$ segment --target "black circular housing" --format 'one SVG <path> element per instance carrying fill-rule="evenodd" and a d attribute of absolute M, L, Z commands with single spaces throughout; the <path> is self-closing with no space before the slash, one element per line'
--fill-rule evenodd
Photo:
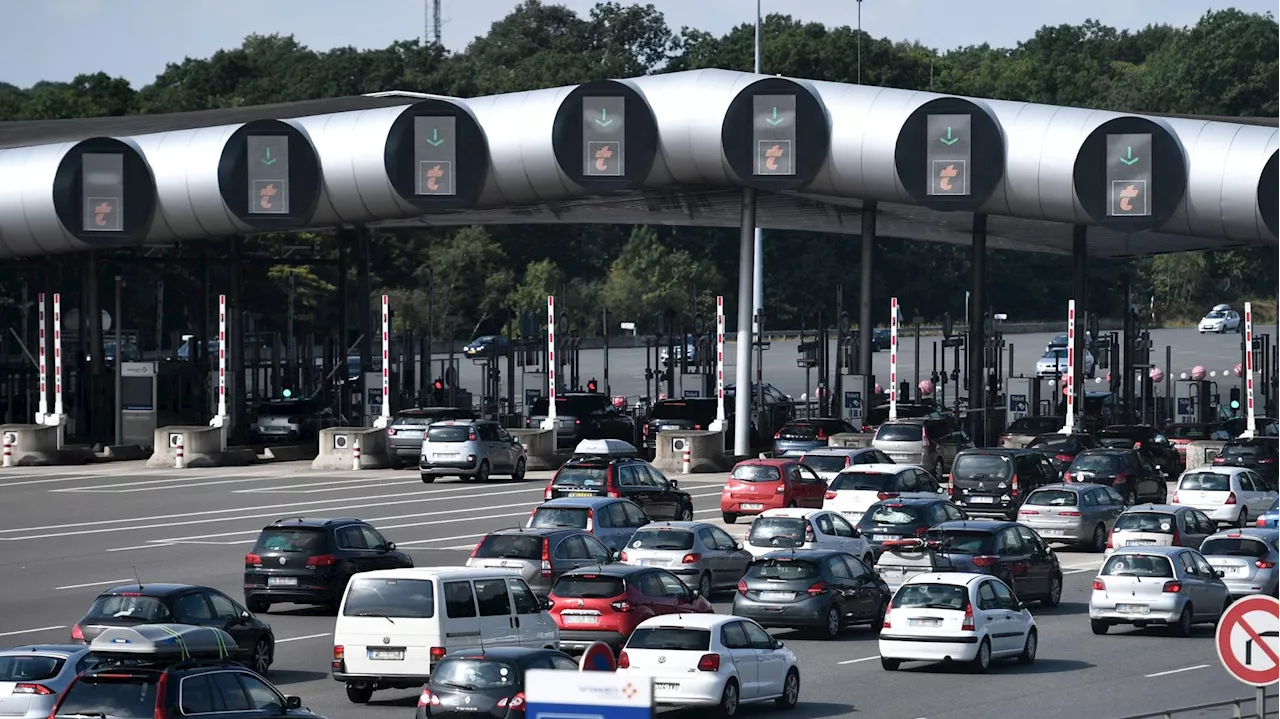
<path fill-rule="evenodd" d="M 647 178 L 657 154 L 658 144 L 658 129 L 653 111 L 643 96 L 628 84 L 613 80 L 591 81 L 574 88 L 560 105 L 553 122 L 552 135 L 553 150 L 560 168 L 571 180 L 586 190 L 596 193 L 638 189 Z M 613 125 L 607 115 L 598 117 L 584 100 L 607 101 L 615 98 L 622 98 L 623 124 L 620 140 L 623 144 L 623 161 L 620 173 L 615 175 L 587 174 L 584 161 L 586 151 L 584 143 L 599 142 L 606 145 L 617 140 L 604 137 L 594 141 L 583 127 L 589 122 L 603 122 L 602 131 Z"/>
<path fill-rule="evenodd" d="M 1280 177 L 1278 177 L 1278 164 L 1280 164 L 1280 152 L 1274 152 L 1263 168 L 1258 184 L 1257 197 L 1259 210 L 1266 226 L 1274 236 L 1280 235 L 1277 230 L 1277 222 L 1280 211 Z"/>
<path fill-rule="evenodd" d="M 785 191 L 799 189 L 811 184 L 829 154 L 831 129 L 825 109 L 809 87 L 789 79 L 771 77 L 758 80 L 745 87 L 731 102 L 725 114 L 721 135 L 722 150 L 732 170 L 742 184 L 764 191 Z M 755 130 L 756 118 L 755 99 L 759 96 L 793 96 L 795 104 L 795 146 L 793 151 L 794 175 L 759 175 L 755 173 L 758 149 Z"/>
<path fill-rule="evenodd" d="M 912 112 L 901 126 L 895 145 L 895 168 L 901 182 L 916 203 L 933 209 L 947 211 L 975 211 L 988 201 L 1004 176 L 1006 157 L 1004 137 L 999 124 L 985 108 L 971 101 L 956 97 L 942 97 L 926 102 Z M 967 194 L 930 194 L 934 180 L 929 151 L 932 144 L 958 138 L 929 132 L 929 116 L 961 115 L 969 117 L 969 136 L 959 141 L 967 144 L 969 159 L 965 168 Z M 938 144 L 939 149 L 949 149 L 946 144 Z"/>
<path fill-rule="evenodd" d="M 408 107 L 399 115 L 390 128 L 384 153 L 385 171 L 394 189 L 405 201 L 426 212 L 439 212 L 472 208 L 482 192 L 490 168 L 490 154 L 486 134 L 467 109 L 446 100 L 425 99 Z M 452 153 L 453 194 L 420 195 L 416 193 L 418 164 L 415 135 L 418 118 L 452 118 L 454 125 L 453 151 L 449 151 L 447 138 L 422 138 L 423 143 L 431 144 L 434 158 Z M 436 159 L 426 161 L 438 164 Z"/>
<path fill-rule="evenodd" d="M 316 151 L 308 138 L 294 126 L 278 120 L 265 119 L 248 122 L 235 131 L 225 144 L 219 161 L 218 176 L 220 193 L 225 204 L 237 218 L 254 229 L 265 230 L 289 229 L 309 222 L 318 204 L 322 183 L 322 173 Z M 288 176 L 286 190 L 288 194 L 287 212 L 276 214 L 250 213 L 250 161 L 247 150 L 250 136 L 276 138 L 287 146 Z M 282 159 L 265 157 L 266 161 L 278 162 Z"/>
<path fill-rule="evenodd" d="M 78 239 L 96 248 L 112 248 L 134 244 L 145 237 L 150 228 L 156 210 L 156 190 L 154 177 L 147 162 L 133 146 L 113 138 L 97 137 L 80 141 L 65 154 L 56 171 L 52 189 L 54 209 L 62 225 Z M 83 156 L 87 154 L 120 155 L 122 172 L 118 216 L 102 216 L 106 226 L 119 229 L 85 231 L 85 206 L 89 199 L 84 192 Z M 114 190 L 93 190 L 100 195 L 115 195 Z"/>
<path fill-rule="evenodd" d="M 1179 142 L 1164 126 L 1149 119 L 1138 117 L 1119 117 L 1103 123 L 1093 130 L 1081 145 L 1074 164 L 1073 181 L 1076 197 L 1095 224 L 1121 232 L 1137 232 L 1158 227 L 1167 221 L 1184 197 L 1187 184 L 1187 174 L 1185 157 Z M 1107 180 L 1107 136 L 1115 134 L 1151 134 L 1150 171 L 1153 185 L 1149 194 L 1150 214 L 1145 216 L 1108 216 L 1108 206 L 1111 201 L 1111 193 Z"/>

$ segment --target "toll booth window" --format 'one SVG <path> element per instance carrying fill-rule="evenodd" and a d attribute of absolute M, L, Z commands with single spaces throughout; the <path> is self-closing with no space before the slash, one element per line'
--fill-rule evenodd
<path fill-rule="evenodd" d="M 122 409 L 133 411 L 155 411 L 154 378 L 148 377 L 122 377 L 120 382 L 121 386 L 121 393 L 120 402 Z"/>

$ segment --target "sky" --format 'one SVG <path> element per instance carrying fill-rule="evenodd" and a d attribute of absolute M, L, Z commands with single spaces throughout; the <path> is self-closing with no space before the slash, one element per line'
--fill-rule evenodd
<path fill-rule="evenodd" d="M 102 71 L 129 79 L 136 89 L 150 83 L 166 64 L 189 57 L 207 57 L 220 49 L 237 47 L 248 33 L 293 35 L 303 44 L 319 52 L 336 47 L 382 48 L 397 40 L 424 36 L 427 0 L 4 0 L 4 19 L 0 26 L 0 80 L 23 88 L 41 80 L 67 81 L 78 74 Z M 963 0 L 760 0 L 764 14 L 781 11 L 806 22 L 857 26 L 858 6 L 862 6 L 862 28 L 874 37 L 916 41 L 943 49 L 983 43 L 1008 47 L 1028 38 L 1042 25 L 1077 24 L 1091 17 L 1118 28 L 1136 30 L 1150 24 L 1192 25 L 1206 10 L 1233 7 L 1250 12 L 1276 12 L 1276 0 Z M 686 25 L 720 35 L 755 16 L 755 0 L 651 0 L 674 30 Z M 516 0 L 442 0 L 443 43 L 458 51 L 517 6 Z M 584 17 L 597 0 L 558 0 Z"/>

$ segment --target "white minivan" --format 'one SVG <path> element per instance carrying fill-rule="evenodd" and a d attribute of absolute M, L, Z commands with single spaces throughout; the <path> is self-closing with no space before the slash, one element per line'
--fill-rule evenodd
<path fill-rule="evenodd" d="M 352 576 L 339 607 L 334 634 L 332 678 L 345 684 L 348 698 L 355 703 L 367 703 L 376 689 L 416 689 L 425 684 L 435 664 L 448 653 L 466 648 L 521 647 L 559 649 L 559 628 L 526 582 L 515 571 L 458 567 L 425 567 L 364 572 Z"/>

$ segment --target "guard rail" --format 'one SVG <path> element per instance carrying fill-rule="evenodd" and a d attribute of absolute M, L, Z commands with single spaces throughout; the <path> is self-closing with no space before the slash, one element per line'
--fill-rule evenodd
<path fill-rule="evenodd" d="M 1280 705 L 1280 694 L 1266 694 L 1258 693 L 1263 697 L 1262 706 L 1258 708 L 1258 697 L 1248 697 L 1127 716 L 1120 719 L 1224 719 L 1228 717 L 1235 719 L 1272 719 L 1280 715 L 1275 709 L 1268 711 L 1269 706 Z M 1214 710 L 1229 710 L 1230 714 Z M 1249 713 L 1245 713 L 1247 706 Z"/>

